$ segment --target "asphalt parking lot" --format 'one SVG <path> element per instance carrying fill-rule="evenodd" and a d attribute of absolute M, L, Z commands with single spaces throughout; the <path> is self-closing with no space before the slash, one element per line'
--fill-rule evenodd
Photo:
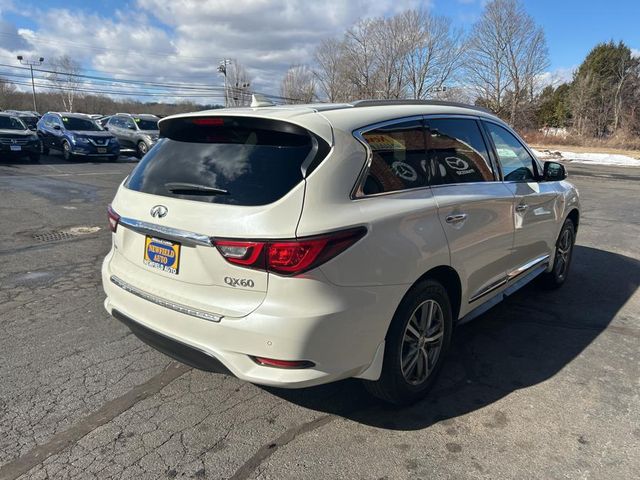
<path fill-rule="evenodd" d="M 640 463 L 640 169 L 568 165 L 570 179 L 580 188 L 583 212 L 571 275 L 562 290 L 549 293 L 530 285 L 473 322 L 457 330 L 449 360 L 430 398 L 408 409 L 391 409 L 369 398 L 356 380 L 304 390 L 290 391 L 261 388 L 230 377 L 198 371 L 176 363 L 146 346 L 104 311 L 99 269 L 110 243 L 105 207 L 135 162 L 124 159 L 116 163 L 66 163 L 58 156 L 44 157 L 38 165 L 0 162 L 0 460 L 0 479 L 91 478 L 331 479 L 546 478 L 638 478 Z"/>

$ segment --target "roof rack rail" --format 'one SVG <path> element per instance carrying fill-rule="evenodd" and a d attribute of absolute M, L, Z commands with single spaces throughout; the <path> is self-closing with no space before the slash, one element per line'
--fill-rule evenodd
<path fill-rule="evenodd" d="M 458 102 L 435 100 L 390 99 L 392 100 L 360 100 L 352 102 L 353 107 L 389 106 L 394 105 L 425 105 L 444 106 L 457 107 L 471 109 L 493 114 L 489 109 L 479 106 L 466 104 Z"/>

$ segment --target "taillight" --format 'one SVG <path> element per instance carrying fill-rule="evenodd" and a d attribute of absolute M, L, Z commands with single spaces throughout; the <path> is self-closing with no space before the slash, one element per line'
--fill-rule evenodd
<path fill-rule="evenodd" d="M 220 126 L 224 125 L 224 119 L 219 117 L 200 117 L 198 118 L 194 118 L 192 121 L 193 124 L 203 126 Z"/>
<path fill-rule="evenodd" d="M 226 260 L 233 264 L 267 271 L 287 276 L 297 275 L 317 267 L 338 255 L 363 237 L 367 230 L 363 227 L 323 235 L 297 239 L 298 240 L 269 241 L 214 240 L 215 245 Z"/>
<path fill-rule="evenodd" d="M 117 214 L 109 204 L 107 211 L 108 215 L 109 227 L 110 231 L 115 233 L 120 219 L 120 215 Z"/>

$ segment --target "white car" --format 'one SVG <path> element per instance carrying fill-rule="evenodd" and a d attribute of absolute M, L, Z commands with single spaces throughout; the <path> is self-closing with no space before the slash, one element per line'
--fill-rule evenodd
<path fill-rule="evenodd" d="M 453 326 L 477 316 L 537 276 L 545 287 L 558 287 L 566 280 L 579 221 L 579 198 L 561 163 L 547 162 L 542 166 L 526 145 L 503 121 L 479 108 L 442 102 L 364 101 L 354 103 L 225 109 L 177 115 L 160 120 L 160 140 L 120 186 L 109 210 L 113 246 L 102 266 L 106 309 L 146 342 L 185 363 L 212 371 L 224 371 L 256 384 L 293 388 L 305 387 L 352 377 L 363 379 L 370 392 L 389 402 L 406 405 L 422 397 L 434 382 L 450 342 Z"/>

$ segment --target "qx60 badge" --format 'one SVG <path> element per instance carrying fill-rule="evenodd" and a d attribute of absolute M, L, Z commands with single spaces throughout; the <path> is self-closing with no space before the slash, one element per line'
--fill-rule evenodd
<path fill-rule="evenodd" d="M 157 206 L 152 207 L 150 211 L 151 216 L 155 218 L 162 218 L 166 216 L 168 212 L 168 210 L 166 206 L 162 205 L 155 205 Z"/>

